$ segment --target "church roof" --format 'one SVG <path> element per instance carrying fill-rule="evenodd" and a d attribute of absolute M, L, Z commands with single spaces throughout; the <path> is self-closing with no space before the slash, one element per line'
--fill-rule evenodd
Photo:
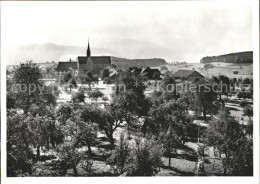
<path fill-rule="evenodd" d="M 109 56 L 91 56 L 92 61 L 94 65 L 97 64 L 104 64 L 111 65 L 111 57 Z M 78 60 L 79 64 L 86 64 L 87 62 L 87 58 L 89 57 L 83 56 L 78 56 Z"/>
<path fill-rule="evenodd" d="M 56 69 L 55 70 L 55 71 L 60 72 L 65 72 L 69 71 L 70 68 L 76 70 L 77 70 L 77 62 L 59 62 L 59 63 Z"/>

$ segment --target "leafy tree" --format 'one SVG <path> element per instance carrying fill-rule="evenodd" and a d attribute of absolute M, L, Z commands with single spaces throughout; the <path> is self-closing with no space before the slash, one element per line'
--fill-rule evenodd
<path fill-rule="evenodd" d="M 103 81 L 104 79 L 109 77 L 109 69 L 107 68 L 103 68 L 100 73 L 100 76 Z"/>
<path fill-rule="evenodd" d="M 251 136 L 253 136 L 253 122 L 251 118 L 253 117 L 253 107 L 249 105 L 248 105 L 244 107 L 244 116 L 248 116 L 249 117 L 249 121 L 247 126 L 246 128 L 246 132 Z"/>
<path fill-rule="evenodd" d="M 156 172 L 158 167 L 161 167 L 162 163 L 161 158 L 162 154 L 161 147 L 153 140 L 142 139 L 142 140 L 137 138 L 134 142 L 135 142 L 133 151 L 129 153 L 131 154 L 130 155 L 127 166 L 127 174 L 131 176 L 152 176 Z"/>
<path fill-rule="evenodd" d="M 208 127 L 206 136 L 208 141 L 208 145 L 218 149 L 219 155 L 223 154 L 226 156 L 222 158 L 222 162 L 224 167 L 224 175 L 237 175 L 238 173 L 241 175 L 247 175 L 253 170 L 252 159 L 252 151 L 250 151 L 250 140 L 245 135 L 242 128 L 236 120 L 229 116 L 229 112 L 225 109 L 222 109 L 218 115 L 218 118 L 217 118 L 211 122 L 209 127 Z M 243 174 L 238 172 L 243 171 Z"/>
<path fill-rule="evenodd" d="M 89 92 L 88 95 L 90 99 L 95 99 L 97 104 L 97 99 L 103 97 L 104 95 L 100 90 L 96 90 L 96 91 Z"/>
<path fill-rule="evenodd" d="M 108 158 L 107 162 L 110 164 L 116 165 L 117 167 L 118 172 L 121 174 L 127 170 L 124 169 L 126 169 L 125 167 L 127 163 L 127 160 L 130 155 L 131 148 L 130 148 L 128 139 L 126 135 L 122 133 L 121 133 L 118 145 L 116 147 L 112 152 L 111 156 Z"/>
<path fill-rule="evenodd" d="M 170 124 L 172 129 L 174 129 L 174 132 L 180 142 L 182 141 L 184 143 L 186 139 L 187 135 L 187 129 L 190 125 L 190 119 L 188 114 L 185 109 L 184 105 L 179 101 L 174 100 L 169 102 L 162 104 L 158 107 L 154 107 L 150 110 L 149 115 L 150 113 L 150 118 L 147 123 L 148 128 L 148 132 L 150 132 L 154 134 L 159 136 L 162 133 L 164 133 L 168 131 Z"/>
<path fill-rule="evenodd" d="M 91 86 L 92 82 L 96 82 L 96 80 L 93 76 L 91 72 L 87 72 L 86 74 L 82 75 L 81 74 L 78 78 L 79 83 L 84 84 L 88 84 L 89 85 L 89 89 L 91 89 Z"/>
<path fill-rule="evenodd" d="M 70 78 L 68 82 L 68 83 L 70 90 L 70 92 L 72 88 L 76 88 L 77 86 L 77 84 L 76 79 L 72 78 Z"/>
<path fill-rule="evenodd" d="M 57 108 L 56 112 L 56 116 L 57 120 L 62 124 L 65 124 L 66 122 L 71 116 L 73 112 L 73 108 L 68 104 L 67 103 L 64 103 L 60 104 Z"/>
<path fill-rule="evenodd" d="M 82 103 L 83 102 L 84 104 L 85 100 L 85 95 L 83 91 L 78 91 L 80 92 L 73 93 L 72 96 L 72 102 L 75 103 Z"/>
<path fill-rule="evenodd" d="M 169 69 L 164 65 L 160 67 L 160 71 L 167 70 Z"/>
<path fill-rule="evenodd" d="M 60 131 L 60 130 L 56 128 L 55 124 L 55 120 L 51 117 L 45 116 L 41 116 L 35 115 L 37 116 L 27 115 L 24 121 L 27 122 L 29 128 L 32 134 L 32 143 L 37 149 L 37 159 L 41 158 L 40 157 L 40 148 L 44 146 L 45 146 L 48 148 L 49 148 L 49 144 L 52 143 L 53 148 L 55 144 L 62 143 L 62 140 L 63 136 Z"/>
<path fill-rule="evenodd" d="M 242 84 L 250 85 L 251 84 L 251 80 L 248 78 L 244 78 L 242 82 Z"/>
<path fill-rule="evenodd" d="M 94 146 L 97 141 L 97 135 L 98 125 L 100 117 L 100 112 L 98 107 L 94 105 L 89 105 L 91 106 L 85 106 L 80 112 L 78 116 L 79 116 L 80 120 L 76 121 L 78 122 L 78 127 L 81 128 L 80 133 L 81 131 L 79 139 L 83 144 L 87 145 L 89 153 L 92 154 L 91 147 L 93 144 Z"/>
<path fill-rule="evenodd" d="M 34 63 L 33 64 L 30 60 L 26 63 L 22 64 L 14 69 L 14 75 L 12 79 L 12 84 L 15 84 L 16 86 L 14 93 L 12 93 L 14 97 L 15 101 L 15 106 L 18 108 L 22 108 L 25 112 L 26 113 L 32 104 L 36 104 L 37 106 L 56 105 L 56 100 L 58 96 L 58 91 L 52 86 L 47 86 L 42 82 L 38 79 L 42 79 L 42 74 L 40 69 L 39 66 Z"/>
<path fill-rule="evenodd" d="M 107 85 L 112 84 L 113 84 L 113 80 L 108 77 L 104 78 L 104 79 L 103 83 L 105 84 L 109 84 Z"/>
<path fill-rule="evenodd" d="M 113 134 L 116 129 L 123 123 L 122 112 L 120 109 L 115 108 L 115 105 L 107 110 L 100 109 L 100 118 L 98 122 L 100 129 L 104 131 L 107 137 L 109 138 L 111 145 L 112 149 L 114 146 L 114 141 Z"/>
<path fill-rule="evenodd" d="M 122 118 L 130 125 L 133 121 L 134 117 L 139 117 L 144 115 L 147 110 L 149 106 L 149 100 L 147 100 L 144 94 L 145 86 L 141 78 L 137 77 L 135 77 L 132 73 L 126 72 L 124 73 L 122 72 L 119 77 L 116 83 L 116 89 L 115 94 L 112 95 L 112 104 L 110 105 L 117 106 L 118 109 L 122 109 L 122 114 L 123 114 Z"/>
<path fill-rule="evenodd" d="M 192 102 L 193 106 L 193 110 L 197 113 L 201 113 L 202 112 L 205 122 L 206 120 L 206 115 L 209 114 L 215 114 L 218 110 L 218 105 L 216 102 L 217 98 L 217 94 L 213 88 L 213 87 L 211 84 L 207 84 L 207 81 L 201 81 L 197 84 L 196 85 L 196 89 L 194 101 Z"/>
<path fill-rule="evenodd" d="M 168 156 L 169 160 L 169 167 L 171 167 L 171 155 L 174 148 L 177 144 L 179 142 L 177 134 L 176 135 L 171 125 L 170 123 L 168 130 L 166 131 L 168 132 L 162 132 L 160 136 L 160 142 L 162 143 L 166 156 Z"/>
<path fill-rule="evenodd" d="M 99 80 L 99 78 L 96 74 L 94 77 L 93 75 L 93 82 L 96 84 L 98 84 Z"/>
<path fill-rule="evenodd" d="M 84 158 L 85 154 L 84 152 L 80 152 L 75 146 L 74 142 L 71 142 L 67 141 L 63 144 L 59 145 L 56 149 L 57 152 L 59 157 L 62 161 L 62 166 L 63 174 L 61 175 L 65 175 L 66 174 L 68 169 L 71 166 L 73 168 L 74 176 L 78 176 L 77 166 L 80 161 Z"/>
<path fill-rule="evenodd" d="M 28 124 L 25 120 L 25 115 L 23 114 L 19 114 L 16 109 L 12 109 L 7 111 L 7 144 L 6 142 L 7 148 L 7 176 L 16 176 L 20 173 L 24 173 L 31 172 L 32 165 L 33 153 L 32 149 L 30 146 L 32 143 L 32 137 L 33 135 L 29 128 Z"/>
<path fill-rule="evenodd" d="M 109 100 L 107 96 L 103 96 L 102 99 L 105 103 L 106 106 L 106 101 L 108 101 Z"/>

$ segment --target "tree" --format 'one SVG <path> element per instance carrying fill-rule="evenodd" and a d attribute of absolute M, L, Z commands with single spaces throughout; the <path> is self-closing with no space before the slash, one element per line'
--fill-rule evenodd
<path fill-rule="evenodd" d="M 114 141 L 113 134 L 116 129 L 123 123 L 122 113 L 121 109 L 114 108 L 116 107 L 114 106 L 113 106 L 107 110 L 100 109 L 100 118 L 97 123 L 98 123 L 101 130 L 104 130 L 105 133 L 108 138 L 109 138 L 111 145 L 112 149 L 114 146 Z"/>
<path fill-rule="evenodd" d="M 218 110 L 218 105 L 216 102 L 217 98 L 217 94 L 213 88 L 214 86 L 210 84 L 207 84 L 207 81 L 203 81 L 203 80 L 196 84 L 195 97 L 193 103 L 192 101 L 193 106 L 193 110 L 197 113 L 201 113 L 202 112 L 205 122 L 206 120 L 206 115 L 209 114 L 215 114 Z"/>
<path fill-rule="evenodd" d="M 243 173 L 238 173 L 241 175 L 250 175 L 253 169 L 252 158 L 252 145 L 249 147 L 251 140 L 246 137 L 244 133 L 242 128 L 236 120 L 229 116 L 229 112 L 225 109 L 221 109 L 219 113 L 217 118 L 211 122 L 207 130 L 206 136 L 208 141 L 208 146 L 212 146 L 217 149 L 220 155 L 223 154 L 226 156 L 222 158 L 222 162 L 224 167 L 224 175 L 238 175 L 237 168 L 239 171 L 243 171 Z"/>
<path fill-rule="evenodd" d="M 43 82 L 39 80 L 43 77 L 42 76 L 41 70 L 38 65 L 37 65 L 31 61 L 27 61 L 27 63 L 22 64 L 19 66 L 14 68 L 14 75 L 11 83 L 16 85 L 12 88 L 13 92 L 13 99 L 15 99 L 15 104 L 16 108 L 20 108 L 24 110 L 26 114 L 28 110 L 32 104 L 36 104 L 38 106 L 43 106 L 56 105 L 56 101 L 59 93 L 54 86 L 48 86 L 43 83 Z"/>
<path fill-rule="evenodd" d="M 127 174 L 131 176 L 152 176 L 156 172 L 158 167 L 161 167 L 162 163 L 161 159 L 162 155 L 161 147 L 154 140 L 150 140 L 137 138 L 134 142 L 134 146 L 133 151 L 130 152 L 130 155 L 127 166 L 126 165 Z"/>
<path fill-rule="evenodd" d="M 251 118 L 253 117 L 253 107 L 249 105 L 248 105 L 244 107 L 244 116 L 248 116 L 249 117 L 249 121 L 247 126 L 246 127 L 246 132 L 250 135 L 248 136 L 253 136 L 253 122 Z"/>
<path fill-rule="evenodd" d="M 109 77 L 109 69 L 107 68 L 103 68 L 100 73 L 100 76 L 103 81 L 104 79 Z"/>
<path fill-rule="evenodd" d="M 88 150 L 91 156 L 92 151 L 91 150 L 91 146 L 96 144 L 97 140 L 96 141 L 97 136 L 98 124 L 100 117 L 100 112 L 98 107 L 94 105 L 89 105 L 91 106 L 84 106 L 79 115 L 80 116 L 79 127 L 82 130 L 79 130 L 83 133 L 80 133 L 80 141 L 84 141 L 82 143 L 88 146 Z"/>
<path fill-rule="evenodd" d="M 56 149 L 57 152 L 59 157 L 62 161 L 62 166 L 63 174 L 61 175 L 65 175 L 66 174 L 68 169 L 71 166 L 73 168 L 74 176 L 78 176 L 77 166 L 80 161 L 81 161 L 85 154 L 83 153 L 85 152 L 80 152 L 75 146 L 73 142 L 69 142 L 67 141 L 63 144 L 59 145 Z"/>
<path fill-rule="evenodd" d="M 120 174 L 124 173 L 126 168 L 125 167 L 127 163 L 127 160 L 130 155 L 130 151 L 131 151 L 129 144 L 129 142 L 126 135 L 122 133 L 121 132 L 119 142 L 115 149 L 113 150 L 111 155 L 108 159 L 107 162 L 110 164 L 116 165 L 119 172 Z"/>
<path fill-rule="evenodd" d="M 166 156 L 168 156 L 169 160 L 169 165 L 167 166 L 171 167 L 171 155 L 174 148 L 177 144 L 179 141 L 177 135 L 178 134 L 175 134 L 173 129 L 172 128 L 171 124 L 170 124 L 168 129 L 167 132 L 162 132 L 160 136 L 160 142 L 162 143 Z"/>
<path fill-rule="evenodd" d="M 213 89 L 216 91 L 217 91 L 219 98 L 218 100 L 221 102 L 223 107 L 224 107 L 225 103 L 226 102 L 222 99 L 222 95 L 224 95 L 228 96 L 229 91 L 230 93 L 230 88 L 231 84 L 230 80 L 227 76 L 221 75 L 220 75 L 217 77 L 213 76 L 212 79 L 215 84 L 217 84 L 217 88 Z"/>
<path fill-rule="evenodd" d="M 107 96 L 103 96 L 102 99 L 105 103 L 103 104 L 106 105 L 106 101 L 108 101 L 109 100 Z"/>
<path fill-rule="evenodd" d="M 66 122 L 71 116 L 73 112 L 73 108 L 68 104 L 67 103 L 64 103 L 60 104 L 57 108 L 56 113 L 55 111 L 56 115 L 56 117 L 58 121 L 62 124 L 65 124 Z"/>
<path fill-rule="evenodd" d="M 79 83 L 84 84 L 88 84 L 89 85 L 89 89 L 91 89 L 91 86 L 92 82 L 96 81 L 96 78 L 95 80 L 91 72 L 86 72 L 88 73 L 79 76 L 78 79 Z"/>
<path fill-rule="evenodd" d="M 104 78 L 104 79 L 103 83 L 105 84 L 109 84 L 107 85 L 112 84 L 113 84 L 113 80 L 111 78 L 108 77 Z"/>
<path fill-rule="evenodd" d="M 97 104 L 97 99 L 102 97 L 105 95 L 99 90 L 95 90 L 97 91 L 89 92 L 88 95 L 90 99 L 95 99 Z"/>
<path fill-rule="evenodd" d="M 138 117 L 143 116 L 143 114 L 146 110 L 144 111 L 143 107 L 146 106 L 145 110 L 146 108 L 147 110 L 147 104 L 150 103 L 146 99 L 144 94 L 145 86 L 141 78 L 140 77 L 136 77 L 131 73 L 127 72 L 123 73 L 123 71 L 116 82 L 116 90 L 114 94 L 112 96 L 112 101 L 111 105 L 115 106 L 119 109 L 122 109 L 122 114 L 123 114 L 122 118 L 130 125 L 134 117 Z"/>
<path fill-rule="evenodd" d="M 30 146 L 32 143 L 32 137 L 33 135 L 29 128 L 28 124 L 25 120 L 25 114 L 19 114 L 16 109 L 12 109 L 7 111 L 7 144 L 6 142 L 7 150 L 7 176 L 16 176 L 20 173 L 24 173 L 31 172 L 33 155 L 33 151 L 31 147 Z"/>
<path fill-rule="evenodd" d="M 68 83 L 70 90 L 70 92 L 72 88 L 76 88 L 77 87 L 77 83 L 75 79 L 74 78 L 70 78 L 68 82 Z"/>
<path fill-rule="evenodd" d="M 83 102 L 84 104 L 85 100 L 85 95 L 83 91 L 78 91 L 80 92 L 73 93 L 72 96 L 72 102 L 75 103 L 82 103 Z"/>
<path fill-rule="evenodd" d="M 160 67 L 160 71 L 167 70 L 169 69 L 164 65 Z"/>
<path fill-rule="evenodd" d="M 178 138 L 179 142 L 183 142 L 184 143 L 187 136 L 187 129 L 190 125 L 190 119 L 188 114 L 185 109 L 184 105 L 179 101 L 178 101 L 173 100 L 166 103 L 162 104 L 158 107 L 152 107 L 149 113 L 150 117 L 147 123 L 148 128 L 148 132 L 150 132 L 154 134 L 159 136 L 161 133 L 165 133 L 168 131 L 169 127 L 170 125 L 172 130 L 173 129 L 174 129 L 174 133 Z"/>

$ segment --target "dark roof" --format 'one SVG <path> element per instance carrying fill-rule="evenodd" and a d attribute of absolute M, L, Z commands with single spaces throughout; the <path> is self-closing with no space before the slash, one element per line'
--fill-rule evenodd
<path fill-rule="evenodd" d="M 77 69 L 77 62 L 59 62 L 59 63 L 56 69 L 55 70 L 55 71 L 60 72 L 65 72 L 69 71 L 70 67 L 71 68 L 75 70 Z"/>
<path fill-rule="evenodd" d="M 109 56 L 91 56 L 92 61 L 94 65 L 97 64 L 104 64 L 111 65 L 111 57 Z M 78 56 L 78 60 L 79 64 L 86 64 L 87 62 L 87 57 L 85 56 Z"/>
<path fill-rule="evenodd" d="M 137 74 L 138 75 L 141 73 L 142 69 L 137 67 L 129 67 L 130 72 L 133 73 Z"/>
<path fill-rule="evenodd" d="M 195 72 L 201 75 L 202 76 L 204 75 L 202 75 L 198 72 L 194 70 L 178 70 L 177 72 L 173 74 L 173 77 L 181 78 L 185 77 L 186 78 L 191 75 L 191 74 Z"/>

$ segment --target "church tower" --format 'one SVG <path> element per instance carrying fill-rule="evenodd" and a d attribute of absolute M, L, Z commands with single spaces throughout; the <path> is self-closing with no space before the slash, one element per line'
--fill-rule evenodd
<path fill-rule="evenodd" d="M 91 53 L 89 44 L 89 40 L 88 39 L 88 44 L 87 53 L 87 57 L 91 57 Z"/>

